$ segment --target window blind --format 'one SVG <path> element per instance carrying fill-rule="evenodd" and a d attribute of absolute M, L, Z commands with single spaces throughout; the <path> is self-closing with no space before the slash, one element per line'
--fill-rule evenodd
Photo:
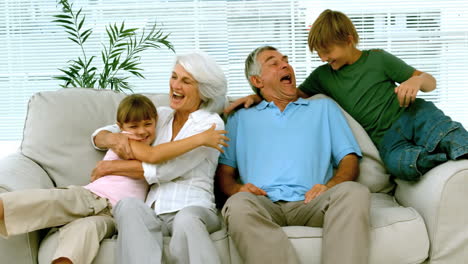
<path fill-rule="evenodd" d="M 382 48 L 399 57 L 417 69 L 431 73 L 439 82 L 436 90 L 419 96 L 435 102 L 445 113 L 468 127 L 467 87 L 468 83 L 468 6 L 467 0 L 452 1 L 385 1 L 379 0 L 357 1 L 314 1 L 272 0 L 268 1 L 202 0 L 153 1 L 145 0 L 76 0 L 71 2 L 76 10 L 82 7 L 86 17 L 85 28 L 93 27 L 93 33 L 85 45 L 88 56 L 97 56 L 95 62 L 99 62 L 102 44 L 108 42 L 105 25 L 125 21 L 127 27 L 148 27 L 155 22 L 169 37 L 177 53 L 183 53 L 198 49 L 203 50 L 215 58 L 225 72 L 228 82 L 228 95 L 233 96 L 249 95 L 251 91 L 243 73 L 244 61 L 249 52 L 261 45 L 272 45 L 288 56 L 295 69 L 298 83 L 302 82 L 313 69 L 322 63 L 315 54 L 309 53 L 307 45 L 307 36 L 310 25 L 323 10 L 328 8 L 341 11 L 348 15 L 355 24 L 361 38 L 359 49 Z M 81 52 L 76 44 L 70 41 L 62 28 L 51 22 L 60 11 L 54 0 L 1 0 L 0 8 L 0 141 L 20 140 L 29 97 L 35 92 L 60 89 L 61 82 L 52 78 L 61 74 L 58 68 L 64 68 L 67 61 L 78 57 Z M 135 92 L 167 92 L 170 73 L 173 65 L 174 53 L 163 48 L 142 53 L 142 66 L 146 79 L 129 78 Z"/>

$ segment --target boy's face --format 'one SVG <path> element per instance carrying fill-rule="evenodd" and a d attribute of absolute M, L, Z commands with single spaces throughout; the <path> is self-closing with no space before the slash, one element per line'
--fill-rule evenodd
<path fill-rule="evenodd" d="M 342 45 L 334 44 L 329 46 L 329 47 L 325 49 L 321 49 L 317 50 L 317 53 L 320 58 L 323 62 L 327 62 L 332 68 L 334 70 L 338 70 L 344 66 L 348 64 L 350 64 L 351 58 L 351 50 L 349 45 L 344 44 Z"/>
<path fill-rule="evenodd" d="M 140 142 L 150 145 L 155 139 L 156 134 L 155 136 L 156 120 L 154 119 L 150 119 L 148 120 L 144 120 L 133 122 L 127 122 L 119 125 L 122 131 L 125 131 L 130 133 L 140 138 Z"/>

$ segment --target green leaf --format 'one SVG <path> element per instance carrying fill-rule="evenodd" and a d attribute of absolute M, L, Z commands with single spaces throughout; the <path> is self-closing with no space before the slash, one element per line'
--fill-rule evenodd
<path fill-rule="evenodd" d="M 76 29 L 70 26 L 63 24 L 64 25 L 59 25 L 74 32 L 76 32 Z"/>
<path fill-rule="evenodd" d="M 112 27 L 110 31 L 108 27 L 106 27 L 106 31 L 110 40 L 111 45 L 113 42 L 113 37 L 111 33 Z"/>
<path fill-rule="evenodd" d="M 57 18 L 72 19 L 72 16 L 66 15 L 54 15 L 53 17 Z"/>
<path fill-rule="evenodd" d="M 86 68 L 88 68 L 95 57 L 96 56 L 91 56 L 87 64 L 86 63 Z"/>
<path fill-rule="evenodd" d="M 53 20 L 52 22 L 62 23 L 67 24 L 74 24 L 72 21 L 61 19 L 57 20 Z"/>
<path fill-rule="evenodd" d="M 91 29 L 88 29 L 83 35 L 82 33 L 83 39 L 82 43 L 84 43 L 92 33 Z"/>
<path fill-rule="evenodd" d="M 83 24 L 85 21 L 85 17 L 84 15 L 81 21 L 78 26 L 78 30 L 80 30 L 81 29 Z"/>
<path fill-rule="evenodd" d="M 122 42 L 115 45 L 116 49 L 117 47 L 126 46 L 129 44 L 125 42 Z"/>
<path fill-rule="evenodd" d="M 132 28 L 124 30 L 123 29 L 122 33 L 129 34 L 129 33 L 133 33 L 139 29 L 137 28 Z"/>
<path fill-rule="evenodd" d="M 75 38 L 79 38 L 77 34 L 73 32 L 66 30 L 65 32 L 75 37 Z"/>
<path fill-rule="evenodd" d="M 67 82 L 71 79 L 69 77 L 63 76 L 54 76 L 53 78 L 58 80 L 67 81 Z"/>
<path fill-rule="evenodd" d="M 81 44 L 76 40 L 70 37 L 67 38 L 71 40 L 74 42 L 79 45 Z"/>
<path fill-rule="evenodd" d="M 145 79 L 145 78 L 140 72 L 136 71 L 128 71 L 131 73 L 136 76 L 140 78 Z"/>

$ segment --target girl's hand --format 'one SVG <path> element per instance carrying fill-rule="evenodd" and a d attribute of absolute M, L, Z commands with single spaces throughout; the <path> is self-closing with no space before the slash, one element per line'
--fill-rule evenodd
<path fill-rule="evenodd" d="M 213 124 L 209 129 L 199 134 L 200 138 L 201 142 L 200 140 L 201 145 L 217 149 L 218 150 L 222 153 L 225 151 L 222 148 L 222 146 L 226 147 L 229 145 L 225 142 L 230 140 L 229 139 L 229 138 L 224 135 L 228 132 L 225 130 L 215 130 L 217 124 Z"/>

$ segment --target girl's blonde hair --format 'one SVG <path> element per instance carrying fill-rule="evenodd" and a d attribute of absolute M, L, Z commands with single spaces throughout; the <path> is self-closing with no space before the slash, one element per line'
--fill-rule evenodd
<path fill-rule="evenodd" d="M 155 106 L 151 100 L 147 97 L 143 95 L 139 94 L 132 94 L 124 98 L 120 103 L 117 110 L 117 122 L 120 124 L 131 122 L 136 122 L 144 120 L 157 119 L 157 111 Z"/>
<path fill-rule="evenodd" d="M 355 46 L 359 41 L 359 36 L 352 22 L 344 13 L 327 9 L 320 14 L 313 24 L 309 32 L 308 39 L 308 45 L 311 52 L 319 50 L 324 50 L 329 49 L 330 45 L 337 44 L 339 45 L 348 42 L 350 35 Z"/>

